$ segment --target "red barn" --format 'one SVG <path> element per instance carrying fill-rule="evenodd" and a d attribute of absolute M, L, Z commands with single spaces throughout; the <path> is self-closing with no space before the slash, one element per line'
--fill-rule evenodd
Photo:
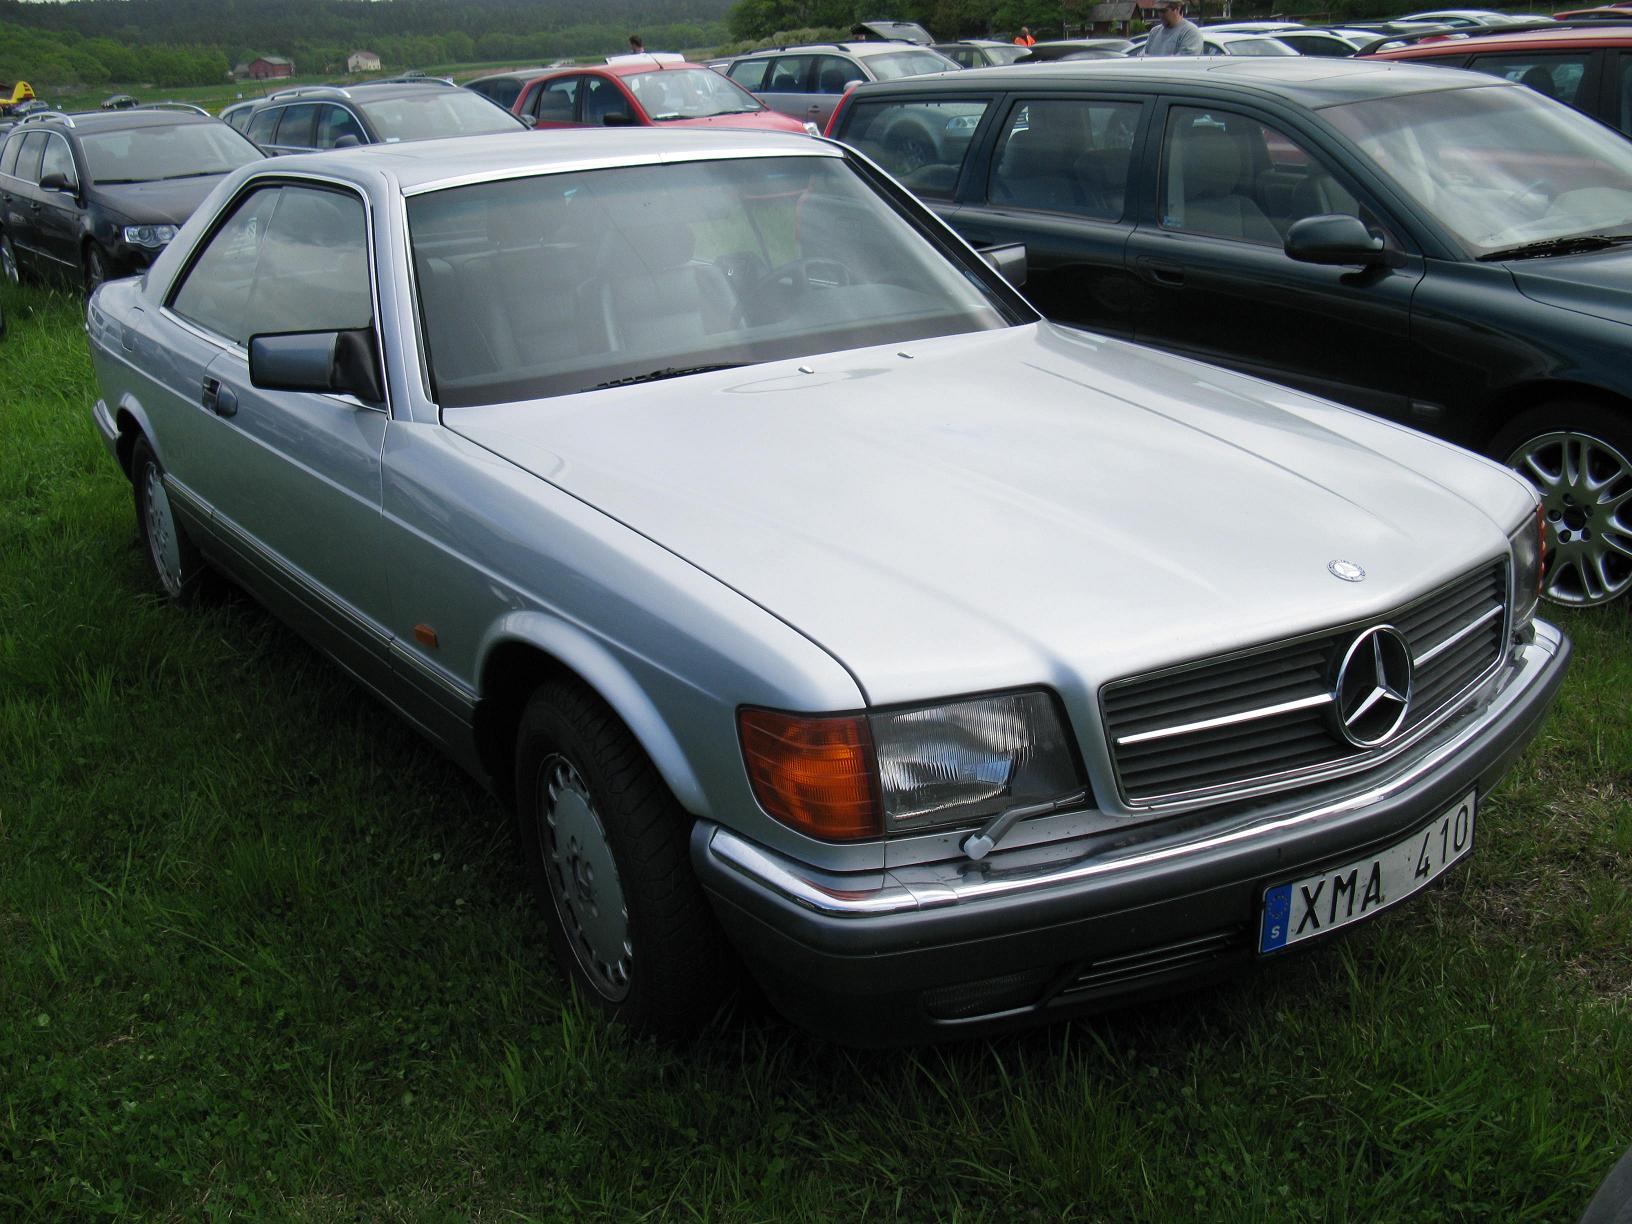
<path fill-rule="evenodd" d="M 279 56 L 264 56 L 251 61 L 246 72 L 250 79 L 261 80 L 292 77 L 294 68 L 293 61 Z"/>

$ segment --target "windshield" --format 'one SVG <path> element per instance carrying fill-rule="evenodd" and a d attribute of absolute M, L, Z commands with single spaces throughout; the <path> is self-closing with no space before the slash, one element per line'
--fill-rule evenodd
<path fill-rule="evenodd" d="M 263 157 L 262 152 L 227 124 L 202 122 L 87 133 L 80 140 L 92 182 L 104 184 L 142 182 L 225 173 Z"/>
<path fill-rule="evenodd" d="M 1273 39 L 1263 38 L 1259 39 L 1241 39 L 1225 41 L 1221 45 L 1225 53 L 1232 56 L 1294 56 L 1298 53 L 1286 44 Z"/>
<path fill-rule="evenodd" d="M 1632 231 L 1632 147 L 1623 136 L 1529 89 L 1496 85 L 1390 97 L 1326 108 L 1321 114 L 1360 146 L 1382 171 L 1458 239 L 1475 258 L 1518 245 L 1576 235 Z"/>
<path fill-rule="evenodd" d="M 360 107 L 385 143 L 515 131 L 527 126 L 488 100 L 468 90 L 426 86 L 413 93 L 381 100 L 360 102 Z"/>
<path fill-rule="evenodd" d="M 625 76 L 623 80 L 652 120 L 663 121 L 755 112 L 765 109 L 751 94 L 719 74 L 707 68 L 652 71 Z"/>
<path fill-rule="evenodd" d="M 959 65 L 937 53 L 925 49 L 867 56 L 864 62 L 876 80 L 889 80 L 956 69 Z"/>
<path fill-rule="evenodd" d="M 622 381 L 1003 327 L 1017 320 L 974 270 L 958 264 L 866 182 L 846 160 L 826 156 L 792 156 L 639 166 L 524 178 L 449 188 L 409 199 L 410 236 L 434 390 L 443 407 L 459 407 L 570 394 Z"/>

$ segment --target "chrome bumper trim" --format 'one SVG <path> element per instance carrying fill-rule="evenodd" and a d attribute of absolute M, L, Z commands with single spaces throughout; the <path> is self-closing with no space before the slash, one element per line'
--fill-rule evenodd
<path fill-rule="evenodd" d="M 1515 650 L 1506 675 L 1466 726 L 1388 779 L 1334 802 L 1278 816 L 1250 819 L 1238 827 L 1212 831 L 1174 844 L 1147 849 L 1129 848 L 1110 854 L 1001 875 L 984 874 L 963 859 L 887 871 L 881 888 L 848 890 L 817 882 L 802 875 L 798 864 L 718 826 L 709 837 L 707 848 L 712 857 L 759 887 L 807 909 L 833 918 L 868 917 L 922 911 L 1062 888 L 1099 877 L 1112 876 L 1232 845 L 1247 844 L 1305 824 L 1348 815 L 1407 791 L 1460 754 L 1524 696 L 1543 675 L 1563 644 L 1563 634 L 1550 623 L 1535 621 L 1533 639 Z"/>

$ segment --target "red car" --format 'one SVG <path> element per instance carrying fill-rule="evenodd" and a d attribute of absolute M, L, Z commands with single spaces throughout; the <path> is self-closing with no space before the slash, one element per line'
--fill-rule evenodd
<path fill-rule="evenodd" d="M 1468 68 L 1522 83 L 1632 136 L 1632 11 L 1628 11 L 1625 26 L 1564 27 L 1511 33 L 1496 33 L 1390 48 L 1369 57 Z"/>
<path fill-rule="evenodd" d="M 650 126 L 662 125 L 749 128 L 816 133 L 816 128 L 763 106 L 752 94 L 706 66 L 647 55 L 620 57 L 604 65 L 556 69 L 533 77 L 521 89 L 510 111 L 538 129 L 590 126 Z"/>

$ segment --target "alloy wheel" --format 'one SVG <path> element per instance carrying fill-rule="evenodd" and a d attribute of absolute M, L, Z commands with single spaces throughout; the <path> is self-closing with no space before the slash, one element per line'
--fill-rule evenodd
<path fill-rule="evenodd" d="M 0 276 L 9 284 L 14 286 L 19 284 L 21 279 L 20 267 L 17 261 L 14 248 L 8 234 L 0 234 Z"/>
<path fill-rule="evenodd" d="M 1632 590 L 1632 459 L 1603 439 L 1579 431 L 1555 431 L 1533 437 L 1516 448 L 1507 459 L 1508 464 L 1532 482 L 1541 495 L 1550 533 L 1550 552 L 1545 595 L 1558 603 L 1587 607 L 1610 602 Z"/>

